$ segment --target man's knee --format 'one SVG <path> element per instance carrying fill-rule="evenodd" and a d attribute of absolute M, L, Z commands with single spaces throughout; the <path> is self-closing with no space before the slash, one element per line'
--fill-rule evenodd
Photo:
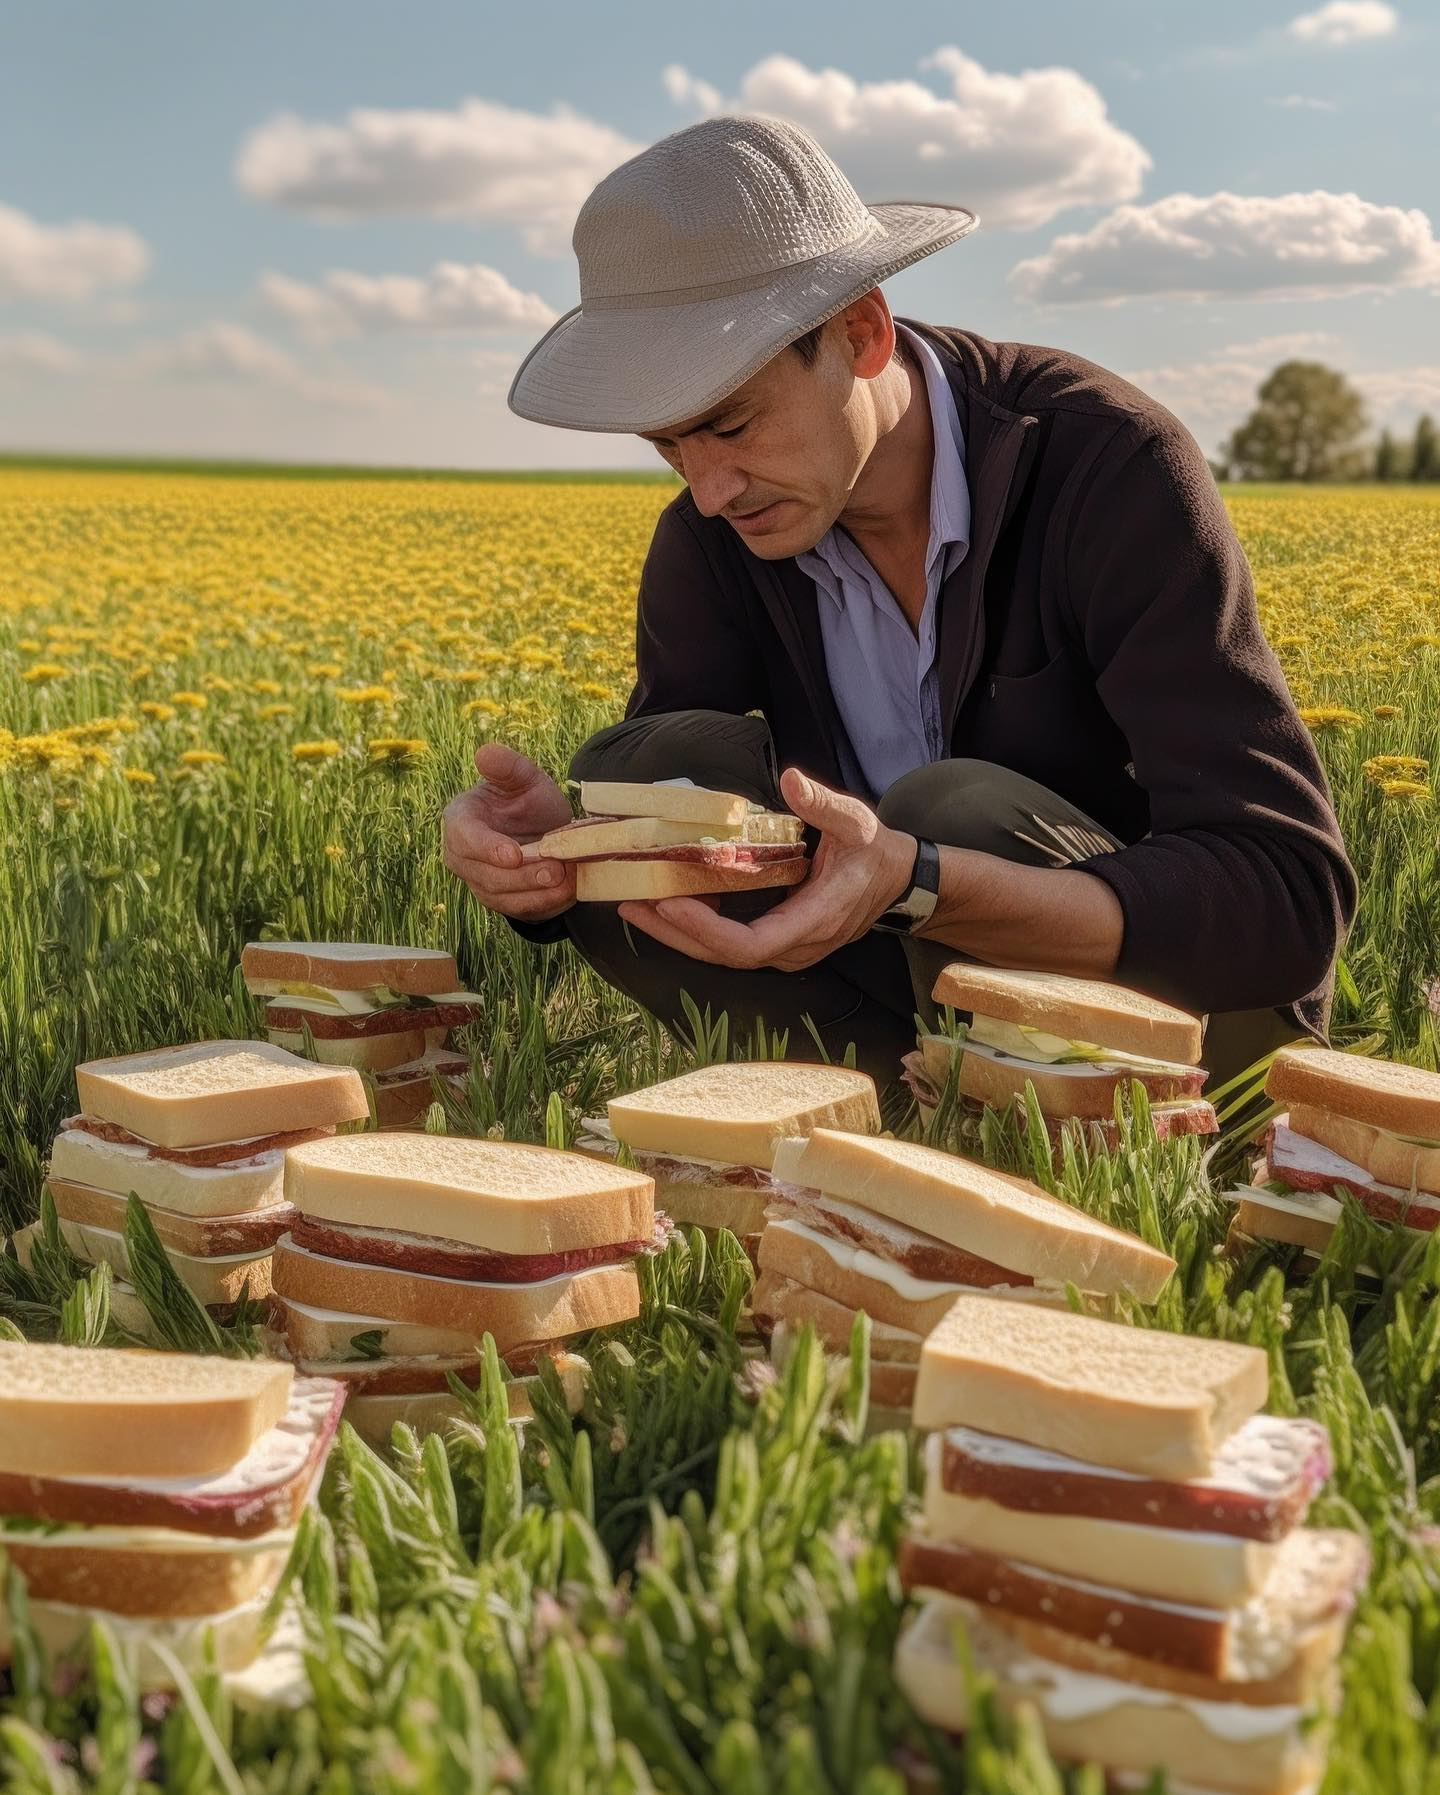
<path fill-rule="evenodd" d="M 884 792 L 877 805 L 878 818 L 888 827 L 960 847 L 972 845 L 967 836 L 971 830 L 976 838 L 990 839 L 1001 807 L 999 789 L 1006 770 L 979 759 L 955 758 L 922 765 L 901 776 Z"/>
<path fill-rule="evenodd" d="M 774 754 L 768 727 L 762 718 L 703 710 L 688 710 L 629 718 L 603 729 L 582 745 L 571 760 L 571 779 L 645 783 L 684 777 L 709 788 L 733 791 L 763 804 L 776 803 Z"/>

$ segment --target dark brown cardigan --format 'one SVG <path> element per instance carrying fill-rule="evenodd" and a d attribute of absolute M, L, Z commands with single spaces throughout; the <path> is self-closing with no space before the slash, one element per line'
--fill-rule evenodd
<path fill-rule="evenodd" d="M 1064 795 L 1130 845 L 1083 864 L 1117 893 L 1126 926 L 1116 980 L 1202 1013 L 1290 1005 L 1312 1032 L 1325 1028 L 1336 952 L 1357 896 L 1321 766 L 1259 627 L 1249 567 L 1199 447 L 1173 415 L 1127 382 L 1072 354 L 908 321 L 940 354 L 960 411 L 972 505 L 971 546 L 941 593 L 938 650 L 951 753 L 1008 765 Z M 843 726 L 827 678 L 813 583 L 792 560 L 762 561 L 724 519 L 701 516 L 687 489 L 662 514 L 641 576 L 636 680 L 627 715 L 697 708 L 764 713 L 781 760 L 839 785 Z"/>

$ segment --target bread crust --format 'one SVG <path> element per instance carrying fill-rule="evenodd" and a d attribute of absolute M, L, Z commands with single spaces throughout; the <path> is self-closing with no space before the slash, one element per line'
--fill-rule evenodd
<path fill-rule="evenodd" d="M 824 1246 L 786 1226 L 770 1223 L 761 1236 L 759 1255 L 760 1271 L 773 1273 L 810 1289 L 853 1311 L 863 1309 L 875 1320 L 924 1336 L 942 1319 L 964 1286 L 952 1283 L 940 1284 L 925 1280 L 933 1293 L 925 1297 L 903 1295 L 878 1276 L 867 1276 L 862 1270 L 841 1264 Z M 836 1252 L 847 1252 L 842 1243 L 835 1243 Z"/>
<path fill-rule="evenodd" d="M 1035 1062 L 999 1060 L 963 1049 L 957 1083 L 960 1094 L 990 1108 L 1002 1109 L 1015 1100 L 1023 1101 L 1027 1083 L 1032 1084 L 1041 1109 L 1047 1118 L 1066 1119 L 1070 1117 L 1113 1123 L 1116 1092 L 1128 1092 L 1132 1080 L 1140 1083 L 1152 1103 L 1167 1103 L 1198 1097 L 1203 1074 L 1193 1073 L 1188 1077 L 1135 1069 L 1098 1068 L 1082 1077 Z"/>
<path fill-rule="evenodd" d="M 199 1302 L 208 1307 L 225 1307 L 238 1303 L 244 1295 L 257 1302 L 271 1294 L 271 1249 L 249 1250 L 231 1256 L 197 1256 L 170 1249 L 168 1255 L 171 1266 Z M 130 1279 L 128 1248 L 122 1232 L 59 1217 L 59 1229 L 71 1251 L 86 1264 L 108 1263 L 120 1278 Z"/>
<path fill-rule="evenodd" d="M 187 1165 L 154 1154 L 144 1147 L 109 1141 L 81 1127 L 61 1128 L 51 1148 L 50 1177 L 124 1198 L 132 1191 L 147 1205 L 192 1217 L 256 1213 L 283 1203 L 283 1149 L 253 1155 L 248 1163 L 204 1167 Z"/>
<path fill-rule="evenodd" d="M 290 1542 L 272 1551 L 135 1550 L 80 1546 L 49 1546 L 6 1539 L 3 1549 L 25 1578 L 31 1598 L 128 1616 L 164 1618 L 222 1612 L 272 1591 L 284 1564 Z"/>
<path fill-rule="evenodd" d="M 198 1217 L 146 1204 L 146 1212 L 163 1246 L 169 1251 L 198 1258 L 267 1253 L 295 1219 L 296 1211 L 282 1201 L 252 1213 Z M 123 1229 L 128 1205 L 126 1198 L 52 1176 L 46 1180 L 61 1220 L 106 1229 L 119 1234 Z"/>
<path fill-rule="evenodd" d="M 783 1139 L 807 1136 L 820 1127 L 863 1133 L 879 1130 L 880 1116 L 875 1083 L 868 1075 L 848 1068 L 790 1061 L 718 1063 L 612 1099 L 607 1106 L 608 1123 L 616 1138 L 636 1152 L 707 1159 L 725 1165 L 772 1169 L 776 1145 Z"/>
<path fill-rule="evenodd" d="M 1284 1048 L 1274 1057 L 1266 1083 L 1266 1093 L 1284 1107 L 1302 1106 L 1392 1132 L 1440 1142 L 1440 1074 L 1396 1062 L 1320 1048 Z M 1411 1178 L 1383 1176 L 1382 1182 L 1408 1184 Z M 1366 1164 L 1351 1152 L 1343 1155 Z"/>
<path fill-rule="evenodd" d="M 847 1354 L 857 1310 L 777 1272 L 762 1270 L 752 1290 L 752 1306 L 757 1325 L 766 1333 L 783 1324 L 796 1328 L 806 1324 L 812 1325 L 826 1350 L 834 1354 Z M 909 1367 L 913 1371 L 918 1365 L 922 1341 L 920 1334 L 872 1319 L 871 1362 Z"/>
<path fill-rule="evenodd" d="M 809 873 L 809 861 L 802 853 L 749 866 L 716 866 L 662 859 L 580 861 L 575 863 L 577 901 L 610 903 L 659 900 L 672 897 L 738 893 L 799 885 Z"/>
<path fill-rule="evenodd" d="M 438 995 L 460 989 L 461 980 L 454 956 L 446 952 L 373 944 L 334 943 L 252 942 L 242 948 L 241 967 L 245 978 L 307 983 L 333 990 L 364 990 L 381 984 L 404 995 Z"/>
<path fill-rule="evenodd" d="M 955 961 L 942 970 L 932 989 L 933 1001 L 1000 1021 L 1033 1026 L 1061 1037 L 1194 1066 L 1202 1052 L 1203 1026 L 1198 1017 L 1120 985 L 1041 972 L 1003 969 Z"/>
<path fill-rule="evenodd" d="M 1405 1142 L 1367 1122 L 1336 1114 L 1307 1104 L 1295 1103 L 1290 1106 L 1288 1124 L 1295 1132 L 1322 1145 L 1371 1175 L 1378 1184 L 1407 1191 L 1413 1188 L 1430 1195 L 1440 1195 L 1440 1148 L 1428 1148 Z"/>
<path fill-rule="evenodd" d="M 476 1342 L 487 1331 L 493 1334 L 502 1357 L 511 1347 L 540 1339 L 557 1340 L 635 1318 L 639 1312 L 639 1283 L 633 1264 L 599 1266 L 532 1284 L 481 1284 L 329 1259 L 296 1248 L 287 1235 L 277 1245 L 272 1267 L 276 1293 L 318 1307 L 365 1315 L 383 1314 L 394 1320 L 456 1332 L 469 1332 Z"/>
<path fill-rule="evenodd" d="M 331 1312 L 323 1304 L 324 1313 L 312 1313 L 309 1305 L 298 1305 L 277 1294 L 271 1297 L 274 1320 L 284 1337 L 290 1354 L 301 1361 L 352 1360 L 354 1356 L 353 1339 L 358 1335 L 379 1332 L 381 1352 L 387 1356 L 408 1357 L 457 1356 L 475 1351 L 475 1338 L 468 1330 L 449 1330 L 392 1321 L 368 1315 Z"/>

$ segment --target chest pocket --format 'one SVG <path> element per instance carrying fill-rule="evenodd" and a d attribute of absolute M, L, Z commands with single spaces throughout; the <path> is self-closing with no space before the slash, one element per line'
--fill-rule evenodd
<path fill-rule="evenodd" d="M 983 671 L 961 721 L 967 739 L 962 752 L 1010 767 L 1062 793 L 1093 797 L 1099 787 L 1107 786 L 1130 757 L 1122 735 L 1103 708 L 1087 665 L 1063 647 L 1037 670 L 1018 676 Z"/>

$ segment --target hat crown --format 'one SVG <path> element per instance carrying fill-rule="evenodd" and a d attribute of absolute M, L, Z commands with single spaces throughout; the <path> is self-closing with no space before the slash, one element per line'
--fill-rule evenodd
<path fill-rule="evenodd" d="M 835 162 L 802 129 L 775 119 L 723 117 L 709 119 L 666 137 L 614 170 L 594 189 L 578 215 L 572 241 L 579 265 L 582 304 L 722 286 L 731 291 L 746 283 L 763 284 L 778 271 L 833 252 L 879 231 L 879 224 Z"/>

